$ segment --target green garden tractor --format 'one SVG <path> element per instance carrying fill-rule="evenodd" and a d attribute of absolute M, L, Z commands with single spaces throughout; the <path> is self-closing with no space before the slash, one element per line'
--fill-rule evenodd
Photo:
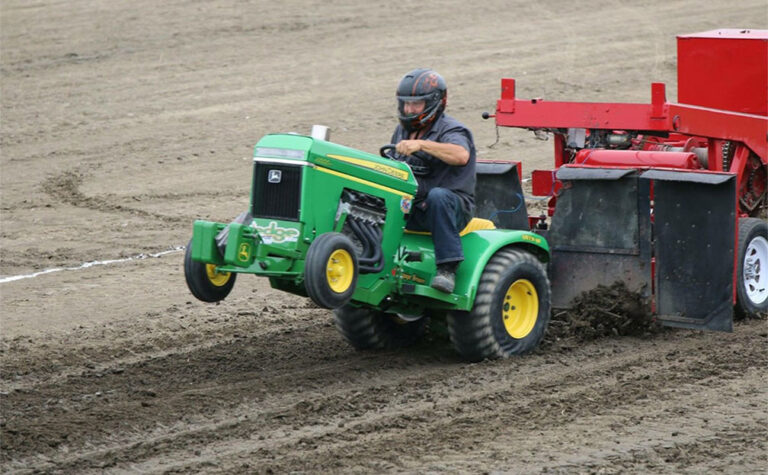
<path fill-rule="evenodd" d="M 310 298 L 316 305 L 333 310 L 337 327 L 345 339 L 357 349 L 390 348 L 413 344 L 423 335 L 429 318 L 445 318 L 451 340 L 459 354 L 473 361 L 525 353 L 538 346 L 550 319 L 550 288 L 545 266 L 549 259 L 549 246 L 543 236 L 528 231 L 525 221 L 518 229 L 498 229 L 490 219 L 474 218 L 460 234 L 465 259 L 457 269 L 455 291 L 449 295 L 429 287 L 436 270 L 432 236 L 404 229 L 418 189 L 411 165 L 387 157 L 387 145 L 379 156 L 308 136 L 275 133 L 261 139 L 255 148 L 250 208 L 231 224 L 197 220 L 185 256 L 185 277 L 192 294 L 202 301 L 213 302 L 225 299 L 233 287 L 237 274 L 252 274 L 267 277 L 273 288 Z M 494 209 L 484 199 L 477 210 Z"/>

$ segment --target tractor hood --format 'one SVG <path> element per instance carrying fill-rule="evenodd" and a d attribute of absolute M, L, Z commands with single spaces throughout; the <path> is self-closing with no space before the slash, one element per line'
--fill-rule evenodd
<path fill-rule="evenodd" d="M 312 166 L 343 175 L 346 179 L 359 180 L 410 195 L 415 195 L 418 185 L 409 167 L 404 163 L 388 159 L 351 148 L 306 136 L 291 134 L 271 134 L 262 138 L 254 148 L 254 160 L 261 160 L 287 163 L 294 162 L 304 162 Z"/>

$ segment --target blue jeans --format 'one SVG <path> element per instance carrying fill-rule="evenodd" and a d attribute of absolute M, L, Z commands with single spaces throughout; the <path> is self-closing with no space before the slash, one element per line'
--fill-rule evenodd
<path fill-rule="evenodd" d="M 410 230 L 431 232 L 435 250 L 436 265 L 454 262 L 458 263 L 464 260 L 459 233 L 467 224 L 471 218 L 464 211 L 459 197 L 450 190 L 438 187 L 430 190 L 427 195 L 426 199 L 415 204 L 408 220 L 406 228 Z"/>

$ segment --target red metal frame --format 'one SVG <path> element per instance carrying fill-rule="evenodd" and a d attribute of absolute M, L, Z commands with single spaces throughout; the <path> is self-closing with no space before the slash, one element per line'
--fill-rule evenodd
<path fill-rule="evenodd" d="M 756 154 L 763 163 L 768 163 L 768 117 L 667 102 L 664 83 L 652 83 L 652 100 L 651 104 L 566 102 L 547 101 L 540 99 L 523 100 L 515 98 L 515 80 L 504 78 L 502 82 L 502 95 L 497 104 L 495 119 L 498 126 L 529 128 L 575 128 L 617 130 L 626 130 L 675 133 L 688 136 L 741 142 Z"/>
<path fill-rule="evenodd" d="M 594 131 L 620 131 L 636 133 L 643 137 L 642 142 L 635 140 L 630 148 L 637 150 L 663 151 L 672 147 L 681 147 L 685 153 L 697 147 L 707 147 L 708 171 L 734 173 L 737 178 L 737 193 L 736 216 L 747 216 L 749 211 L 742 206 L 747 192 L 747 173 L 760 166 L 768 171 L 768 117 L 691 105 L 670 103 L 666 99 L 665 84 L 652 83 L 651 104 L 565 102 L 551 102 L 540 99 L 523 100 L 515 97 L 515 79 L 502 79 L 502 92 L 496 108 L 495 121 L 497 126 L 547 130 L 555 132 L 554 151 L 554 168 L 574 162 L 576 155 L 567 149 L 565 135 L 561 129 L 578 128 Z M 554 177 L 554 170 L 535 170 L 532 175 L 533 193 L 550 197 L 548 214 L 552 217 L 556 204 L 556 193 L 561 185 Z M 620 156 L 617 152 L 615 165 L 645 169 L 654 161 L 651 154 L 640 155 L 636 164 L 624 154 Z M 690 161 L 686 161 L 686 166 L 672 166 L 669 159 L 661 158 L 656 167 L 690 169 Z M 733 302 L 736 303 L 738 256 L 734 252 Z M 729 166 L 725 170 L 724 146 L 728 142 L 733 149 Z M 757 185 L 766 200 L 766 173 L 763 172 L 761 180 Z M 606 165 L 613 150 L 607 149 L 601 164 Z M 542 219 L 530 216 L 529 221 L 532 225 Z M 734 241 L 738 243 L 738 224 Z"/>
<path fill-rule="evenodd" d="M 629 131 L 647 135 L 646 142 L 639 145 L 639 150 L 662 150 L 666 147 L 695 145 L 708 147 L 708 169 L 712 171 L 728 171 L 737 174 L 737 190 L 743 190 L 750 153 L 754 154 L 763 166 L 768 165 L 768 117 L 667 102 L 664 83 L 653 83 L 651 91 L 652 102 L 648 104 L 613 103 L 560 102 L 537 99 L 524 100 L 515 97 L 515 79 L 502 79 L 502 93 L 496 109 L 495 121 L 498 126 L 534 129 L 557 129 L 580 128 L 590 130 Z M 558 168 L 572 160 L 567 154 L 564 135 L 556 132 L 554 166 Z M 733 158 L 728 169 L 724 169 L 723 145 L 728 142 L 733 144 Z M 537 189 L 548 188 L 546 184 L 537 184 Z M 648 166 L 646 162 L 638 162 L 638 166 Z M 660 133 L 669 137 L 652 135 Z M 740 214 L 747 215 L 743 209 Z M 553 212 L 554 203 L 550 207 Z"/>

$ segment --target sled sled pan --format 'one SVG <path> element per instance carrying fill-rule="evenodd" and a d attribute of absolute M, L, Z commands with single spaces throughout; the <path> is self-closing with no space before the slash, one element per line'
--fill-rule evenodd
<path fill-rule="evenodd" d="M 667 170 L 654 169 L 645 171 L 628 168 L 596 168 L 563 166 L 556 175 L 563 185 L 547 236 L 552 252 L 550 274 L 553 308 L 568 308 L 575 297 L 600 285 L 609 286 L 621 280 L 629 291 L 639 294 L 664 325 L 697 329 L 731 331 L 733 314 L 733 288 L 736 192 L 734 174 L 699 171 Z"/>
<path fill-rule="evenodd" d="M 728 173 L 674 171 L 670 170 L 649 170 L 641 174 L 641 181 L 653 181 L 654 199 L 654 238 L 656 306 L 659 321 L 668 326 L 725 331 L 732 331 L 733 309 L 733 287 L 735 242 L 736 176 Z"/>
<path fill-rule="evenodd" d="M 618 281 L 623 281 L 629 291 L 640 294 L 646 303 L 650 303 L 651 289 L 651 259 L 649 182 L 640 180 L 636 170 L 624 168 L 579 168 L 566 166 L 559 169 L 555 177 L 564 184 L 557 197 L 557 205 L 547 236 L 552 254 L 550 266 L 550 277 L 552 289 L 552 306 L 556 308 L 569 308 L 575 297 L 600 285 L 609 286 Z"/>

